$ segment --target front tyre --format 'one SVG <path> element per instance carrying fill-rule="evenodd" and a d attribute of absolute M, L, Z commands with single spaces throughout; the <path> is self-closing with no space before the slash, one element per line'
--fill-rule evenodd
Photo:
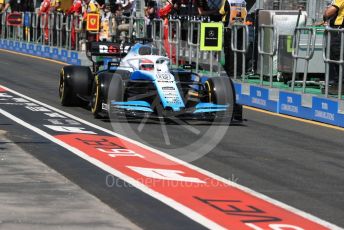
<path fill-rule="evenodd" d="M 207 102 L 219 105 L 228 105 L 228 109 L 224 112 L 220 112 L 216 113 L 215 120 L 221 122 L 230 123 L 233 118 L 233 111 L 235 103 L 234 92 L 234 88 L 232 83 L 231 85 L 231 81 L 229 78 L 221 77 L 212 77 L 207 79 L 207 80 L 204 84 L 205 89 L 207 93 L 206 99 Z"/>

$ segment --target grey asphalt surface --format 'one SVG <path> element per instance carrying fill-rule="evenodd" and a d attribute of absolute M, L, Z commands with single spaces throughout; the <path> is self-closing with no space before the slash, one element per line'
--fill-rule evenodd
<path fill-rule="evenodd" d="M 209 153 L 192 162 L 193 164 L 259 192 L 330 222 L 344 227 L 344 132 L 332 129 L 269 115 L 245 109 L 244 113 L 247 120 L 243 125 L 231 125 L 218 145 Z M 58 75 L 61 65 L 44 61 L 16 55 L 0 51 L 0 83 L 23 94 L 58 108 L 103 127 L 111 129 L 111 123 L 105 120 L 95 120 L 89 111 L 84 108 L 72 107 L 64 108 L 59 105 L 57 93 L 58 81 Z M 139 134 L 130 138 L 147 142 L 154 147 L 162 149 L 171 154 L 183 158 L 178 152 L 189 144 L 191 140 L 197 140 L 194 135 L 179 125 L 167 124 L 171 145 L 164 144 L 167 139 L 163 137 L 160 124 L 154 121 L 144 126 Z M 128 202 L 114 203 L 125 207 L 118 207 L 119 212 L 139 226 L 141 225 L 146 228 L 154 228 L 151 222 L 147 223 L 137 214 L 125 210 L 133 210 L 133 205 L 138 211 L 148 203 L 138 205 L 132 203 L 128 196 Z M 111 194 L 104 192 L 98 192 L 92 191 L 92 185 L 77 176 L 65 175 L 76 184 L 80 183 L 82 188 L 96 196 L 106 204 L 111 199 Z M 156 221 L 167 222 L 175 217 L 174 221 L 182 221 L 189 228 L 197 228 L 171 210 L 166 210 L 165 214 L 172 217 Z M 197 123 L 194 127 L 203 132 L 210 129 L 207 125 Z M 9 128 L 4 125 L 0 129 L 11 129 L 9 136 L 10 140 L 17 128 Z M 59 167 L 53 162 L 45 162 L 46 158 L 38 158 L 51 167 Z M 136 130 L 141 127 L 139 123 L 131 123 L 132 130 Z M 35 153 L 23 144 L 17 143 L 23 148 L 35 156 Z M 63 175 L 67 173 L 60 168 L 56 170 Z M 158 204 L 154 204 L 154 208 L 164 208 Z M 115 130 L 127 134 L 126 130 Z M 173 229 L 173 224 L 165 227 Z"/>
<path fill-rule="evenodd" d="M 9 230 L 14 229 L 97 229 L 117 229 L 121 230 L 140 229 L 130 221 L 119 214 L 108 206 L 73 183 L 35 158 L 18 147 L 15 142 L 7 139 L 5 131 L 0 130 L 0 144 L 1 148 L 0 157 L 0 173 L 1 177 L 0 196 L 0 228 Z"/>

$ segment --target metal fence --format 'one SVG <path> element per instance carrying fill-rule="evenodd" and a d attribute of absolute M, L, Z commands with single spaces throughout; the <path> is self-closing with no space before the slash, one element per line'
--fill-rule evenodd
<path fill-rule="evenodd" d="M 221 63 L 222 52 L 200 51 L 200 42 L 201 24 L 205 19 L 189 18 L 170 18 L 168 22 L 161 19 L 155 19 L 150 22 L 151 30 L 150 36 L 162 55 L 167 53 L 176 66 L 187 63 L 194 65 L 196 72 L 207 71 L 211 75 L 223 73 Z M 60 13 L 39 14 L 26 12 L 21 14 L 27 23 L 20 26 L 11 26 L 6 24 L 6 14 L 2 14 L 1 29 L 1 38 L 23 41 L 80 51 L 84 50 L 84 45 L 87 38 L 83 19 L 79 16 L 67 15 Z M 315 40 L 318 34 L 316 29 L 308 27 L 297 27 L 294 32 L 292 46 L 293 69 L 290 84 L 290 88 L 293 92 L 297 86 L 302 85 L 301 93 L 306 93 L 306 88 L 309 76 L 308 71 L 309 61 L 313 58 L 315 46 Z M 329 97 L 329 65 L 339 65 L 338 88 L 337 98 L 341 101 L 343 75 L 344 53 L 344 29 L 325 28 L 323 39 L 323 60 L 326 65 L 324 82 L 318 85 L 323 88 L 325 97 Z M 258 62 L 261 70 L 257 75 L 261 86 L 265 81 L 263 70 L 264 62 L 269 62 L 268 87 L 274 87 L 275 77 L 273 71 L 273 64 L 278 48 L 278 40 L 279 36 L 275 27 L 270 25 L 259 25 L 257 32 L 257 38 Z M 124 17 L 109 17 L 109 33 L 112 40 L 130 41 L 134 38 L 147 38 L 147 25 L 144 18 Z M 241 24 L 234 24 L 232 28 L 231 47 L 234 54 L 234 78 L 246 82 L 249 77 L 245 75 L 246 65 L 246 55 L 249 47 L 248 26 Z M 338 60 L 331 59 L 330 50 L 334 32 L 341 37 L 340 56 Z M 304 68 L 302 80 L 297 79 L 296 70 L 300 60 L 304 60 Z M 242 55 L 242 76 L 237 76 L 237 56 Z M 300 53 L 300 35 L 307 35 L 305 51 Z M 238 47 L 238 33 L 243 40 L 242 46 Z M 268 46 L 266 40 L 271 41 Z M 44 35 L 48 35 L 46 40 Z"/>

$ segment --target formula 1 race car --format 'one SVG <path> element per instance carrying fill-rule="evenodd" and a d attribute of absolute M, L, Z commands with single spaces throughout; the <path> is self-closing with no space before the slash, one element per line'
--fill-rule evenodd
<path fill-rule="evenodd" d="M 237 120 L 242 120 L 242 110 L 240 105 L 236 105 L 234 87 L 232 81 L 226 77 L 203 77 L 193 72 L 191 66 L 185 65 L 181 68 L 172 69 L 169 58 L 159 54 L 159 50 L 151 44 L 143 43 L 137 43 L 131 46 L 125 46 L 108 42 L 94 42 L 89 44 L 88 53 L 94 67 L 78 66 L 64 66 L 60 72 L 59 91 L 60 103 L 65 106 L 89 105 L 93 114 L 96 118 L 109 116 L 112 114 L 139 117 L 145 116 L 162 118 L 175 117 L 187 119 L 211 119 L 220 118 L 230 122 L 233 118 Z M 98 61 L 92 60 L 98 57 Z"/>

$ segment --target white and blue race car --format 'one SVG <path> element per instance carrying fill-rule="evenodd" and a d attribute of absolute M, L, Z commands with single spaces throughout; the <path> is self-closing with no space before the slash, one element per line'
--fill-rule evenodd
<path fill-rule="evenodd" d="M 235 103 L 235 91 L 232 81 L 227 77 L 204 77 L 192 72 L 191 67 L 186 65 L 181 68 L 171 68 L 170 59 L 160 54 L 157 48 L 150 44 L 137 43 L 131 46 L 122 47 L 115 43 L 103 42 L 94 42 L 89 45 L 88 53 L 93 63 L 93 68 L 82 66 L 64 66 L 60 72 L 59 93 L 61 104 L 65 106 L 88 104 L 95 117 L 105 117 L 113 114 L 137 117 L 148 116 L 152 118 L 158 117 L 171 118 L 176 117 L 186 119 L 219 119 L 227 121 L 243 119 L 241 106 Z M 94 57 L 102 57 L 102 61 L 93 61 Z"/>

